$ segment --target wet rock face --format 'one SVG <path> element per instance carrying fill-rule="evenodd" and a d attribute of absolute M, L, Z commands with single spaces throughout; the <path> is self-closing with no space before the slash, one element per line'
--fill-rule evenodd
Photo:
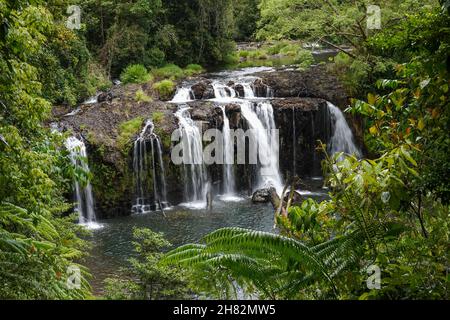
<path fill-rule="evenodd" d="M 331 128 L 327 104 L 325 100 L 316 98 L 285 98 L 285 99 L 271 99 L 274 112 L 275 123 L 279 132 L 280 153 L 279 160 L 280 170 L 285 177 L 321 175 L 321 161 L 324 155 L 316 150 L 319 140 L 325 143 L 330 139 Z M 202 121 L 203 130 L 214 128 L 223 129 L 223 111 L 211 101 L 200 100 L 188 103 L 193 121 Z M 239 104 L 232 103 L 225 106 L 225 112 L 228 117 L 231 129 L 247 129 L 247 124 L 241 113 L 241 108 Z M 238 187 L 242 190 L 250 189 L 253 184 L 252 177 L 252 165 L 242 165 L 236 167 L 237 173 L 236 179 Z M 220 170 L 219 166 L 210 166 L 210 171 Z M 221 180 L 221 174 L 211 176 Z"/>
<path fill-rule="evenodd" d="M 240 127 L 241 119 L 242 121 L 241 112 L 241 106 L 237 104 L 230 104 L 226 106 L 225 107 L 225 111 L 227 116 L 229 120 L 230 128 L 232 129 L 236 129 Z"/>
<path fill-rule="evenodd" d="M 130 137 L 125 146 L 121 145 L 119 138 L 122 124 L 128 121 L 139 118 L 144 119 L 152 118 L 154 114 L 158 114 L 158 134 L 163 142 L 164 155 L 168 155 L 164 159 L 167 170 L 168 192 L 173 195 L 182 194 L 182 187 L 178 182 L 178 169 L 170 162 L 170 137 L 173 131 L 177 128 L 176 119 L 173 114 L 176 109 L 175 105 L 158 101 L 147 103 L 139 103 L 135 101 L 133 92 L 128 92 L 119 98 L 111 101 L 82 106 L 79 112 L 71 116 L 66 116 L 60 111 L 54 113 L 55 121 L 59 121 L 60 127 L 70 130 L 82 136 L 86 142 L 88 150 L 89 164 L 93 177 L 92 182 L 95 200 L 95 208 L 98 219 L 108 218 L 129 213 L 133 199 L 134 191 L 132 164 L 132 150 L 134 137 Z"/>
<path fill-rule="evenodd" d="M 258 79 L 254 81 L 252 85 L 252 88 L 254 92 L 256 97 L 267 97 L 270 89 L 270 88 L 267 84 L 266 85 L 262 79 Z"/>
<path fill-rule="evenodd" d="M 280 153 L 279 162 L 281 171 L 286 177 L 303 176 L 313 176 L 321 174 L 321 168 L 320 163 L 323 157 L 321 153 L 316 150 L 319 140 L 325 143 L 329 140 L 331 131 L 328 110 L 326 101 L 322 99 L 310 98 L 290 98 L 283 100 L 273 100 L 272 103 L 274 111 L 275 122 L 279 130 L 280 148 Z"/>

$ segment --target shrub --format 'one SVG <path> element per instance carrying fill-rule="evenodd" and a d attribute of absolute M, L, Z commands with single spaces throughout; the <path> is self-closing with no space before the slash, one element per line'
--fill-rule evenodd
<path fill-rule="evenodd" d="M 190 76 L 200 74 L 204 72 L 204 68 L 200 65 L 196 64 L 190 64 L 184 69 L 184 73 L 186 76 Z"/>
<path fill-rule="evenodd" d="M 148 102 L 152 101 L 152 98 L 145 94 L 145 92 L 141 89 L 140 89 L 136 91 L 135 96 L 135 100 L 138 102 Z"/>
<path fill-rule="evenodd" d="M 161 81 L 154 84 L 153 87 L 158 93 L 160 97 L 160 99 L 164 100 L 168 100 L 174 92 L 175 90 L 175 83 L 171 80 L 166 79 Z"/>
<path fill-rule="evenodd" d="M 305 69 L 311 66 L 314 62 L 314 58 L 312 54 L 309 50 L 301 49 L 296 54 L 295 62 L 299 64 L 299 68 L 301 69 Z"/>
<path fill-rule="evenodd" d="M 242 50 L 240 51 L 239 52 L 239 57 L 246 58 L 249 56 L 249 51 L 247 50 Z"/>
<path fill-rule="evenodd" d="M 295 56 L 299 53 L 297 52 L 303 51 L 303 50 L 299 44 L 287 44 L 281 49 L 279 53 L 283 55 L 290 56 Z"/>
<path fill-rule="evenodd" d="M 165 63 L 166 56 L 164 52 L 158 48 L 152 48 L 147 51 L 147 52 L 146 56 L 143 61 L 144 65 L 148 67 L 160 67 L 164 65 Z"/>
<path fill-rule="evenodd" d="M 237 65 L 239 62 L 239 58 L 237 54 L 235 53 L 230 53 L 226 55 L 225 55 L 223 59 L 223 61 L 224 65 L 229 66 Z"/>
<path fill-rule="evenodd" d="M 155 77 L 163 79 L 164 78 L 174 79 L 178 79 L 184 77 L 184 73 L 182 69 L 178 66 L 174 64 L 168 64 L 164 66 L 165 67 L 154 69 L 153 68 L 152 73 Z"/>
<path fill-rule="evenodd" d="M 164 237 L 162 233 L 156 233 L 149 229 L 139 229 L 135 228 L 133 231 L 133 244 L 136 257 L 129 259 L 130 266 L 125 269 L 125 279 L 122 277 L 109 278 L 105 280 L 106 286 L 106 292 L 105 297 L 109 300 L 149 300 L 184 299 L 188 298 L 190 293 L 189 286 L 189 274 L 178 266 L 163 265 L 160 262 L 164 255 L 162 250 L 171 246 L 171 245 Z"/>
<path fill-rule="evenodd" d="M 136 65 L 130 65 L 125 68 L 120 77 L 121 81 L 125 84 L 130 83 L 145 83 L 152 80 L 152 77 L 144 66 L 139 64 L 134 64 Z"/>
<path fill-rule="evenodd" d="M 280 53 L 280 51 L 288 44 L 285 42 L 279 42 L 274 45 L 267 48 L 267 53 L 270 55 L 275 55 Z"/>
<path fill-rule="evenodd" d="M 112 83 L 108 78 L 105 71 L 98 63 L 90 62 L 88 66 L 87 87 L 87 91 L 89 96 L 94 95 L 97 91 L 102 90 L 100 91 L 105 91 L 111 87 Z"/>
<path fill-rule="evenodd" d="M 263 52 L 262 52 L 258 54 L 257 58 L 260 60 L 267 60 L 268 58 L 267 54 L 266 54 Z"/>

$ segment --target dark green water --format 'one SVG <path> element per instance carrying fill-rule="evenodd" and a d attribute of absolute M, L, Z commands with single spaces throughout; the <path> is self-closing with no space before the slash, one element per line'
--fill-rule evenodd
<path fill-rule="evenodd" d="M 92 247 L 89 258 L 85 262 L 93 276 L 91 283 L 95 294 L 102 294 L 104 279 L 113 275 L 120 275 L 120 268 L 128 266 L 127 259 L 133 256 L 132 233 L 134 227 L 149 228 L 155 231 L 164 233 L 166 237 L 175 247 L 184 244 L 200 241 L 203 236 L 215 230 L 225 227 L 240 227 L 269 232 L 278 232 L 274 227 L 274 211 L 271 204 L 253 204 L 250 198 L 243 198 L 238 202 L 222 202 L 218 196 L 214 201 L 212 210 L 195 210 L 180 206 L 175 207 L 165 212 L 166 216 L 159 212 L 145 214 L 126 216 L 100 222 L 103 228 L 93 231 L 91 238 Z M 326 198 L 326 191 L 321 189 L 322 182 L 319 178 L 308 182 L 309 190 L 302 193 L 305 198 L 311 197 L 319 200 Z"/>

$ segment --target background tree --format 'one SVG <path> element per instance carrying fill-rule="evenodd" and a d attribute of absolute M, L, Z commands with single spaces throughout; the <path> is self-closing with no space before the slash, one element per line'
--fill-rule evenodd
<path fill-rule="evenodd" d="M 106 299 L 126 299 L 151 300 L 174 299 L 182 299 L 188 297 L 189 289 L 185 274 L 178 268 L 170 266 L 163 266 L 158 263 L 163 256 L 162 249 L 170 247 L 170 243 L 164 239 L 163 235 L 152 231 L 149 229 L 136 229 L 133 230 L 135 252 L 139 257 L 128 260 L 132 266 L 124 270 L 129 279 L 117 278 L 110 278 L 106 280 Z"/>

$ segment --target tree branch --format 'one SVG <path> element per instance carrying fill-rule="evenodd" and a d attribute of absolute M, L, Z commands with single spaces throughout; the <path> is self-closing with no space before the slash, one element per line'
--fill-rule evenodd
<path fill-rule="evenodd" d="M 353 54 L 338 46 L 326 40 L 323 37 L 319 39 L 319 42 L 322 42 L 342 52 L 346 54 L 355 59 L 356 59 L 356 56 Z"/>

